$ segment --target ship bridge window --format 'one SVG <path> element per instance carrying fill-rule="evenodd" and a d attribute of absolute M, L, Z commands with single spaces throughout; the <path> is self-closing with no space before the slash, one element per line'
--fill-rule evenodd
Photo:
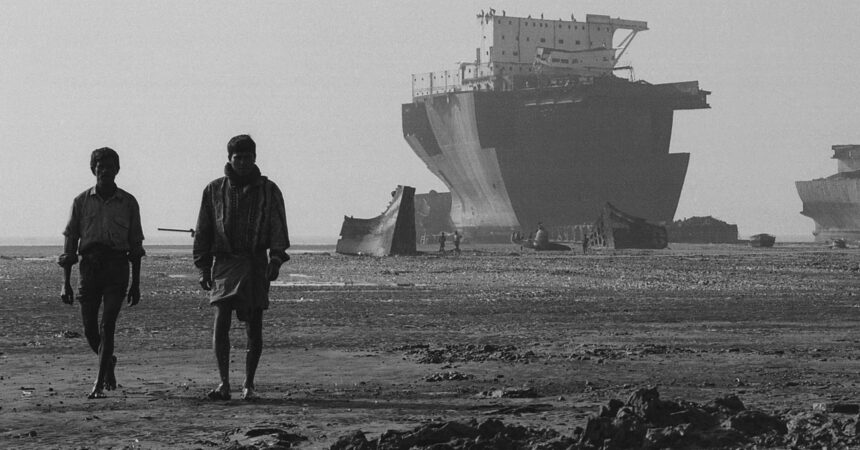
<path fill-rule="evenodd" d="M 576 45 L 580 45 L 580 41 L 578 40 L 576 40 L 575 43 Z"/>
<path fill-rule="evenodd" d="M 564 40 L 563 39 L 559 39 L 558 42 L 559 44 L 563 44 L 564 42 Z"/>
<path fill-rule="evenodd" d="M 540 42 L 543 43 L 547 42 L 546 41 L 545 38 L 540 38 Z"/>
<path fill-rule="evenodd" d="M 569 63 L 569 60 L 567 59 L 561 59 L 561 62 L 567 64 Z"/>

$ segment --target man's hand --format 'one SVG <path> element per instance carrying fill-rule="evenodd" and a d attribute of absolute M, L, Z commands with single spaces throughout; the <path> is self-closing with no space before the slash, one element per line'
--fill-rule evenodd
<path fill-rule="evenodd" d="M 70 305 L 74 303 L 74 292 L 71 286 L 70 281 L 66 281 L 61 292 L 61 298 L 63 302 Z"/>
<path fill-rule="evenodd" d="M 201 275 L 199 279 L 199 284 L 203 290 L 208 291 L 212 289 L 213 285 L 211 277 L 211 276 L 208 272 Z"/>
<path fill-rule="evenodd" d="M 269 282 L 273 281 L 277 279 L 279 275 L 279 270 L 282 263 L 276 259 L 271 259 L 267 266 L 266 275 Z"/>
<path fill-rule="evenodd" d="M 127 299 L 127 305 L 133 306 L 139 303 L 140 299 L 140 291 L 139 284 L 135 283 L 132 283 L 128 290 Z"/>

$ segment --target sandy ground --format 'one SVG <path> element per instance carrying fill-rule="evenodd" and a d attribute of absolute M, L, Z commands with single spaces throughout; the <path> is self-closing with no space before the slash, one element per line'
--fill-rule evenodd
<path fill-rule="evenodd" d="M 507 423 L 552 429 L 569 436 L 611 398 L 624 398 L 640 386 L 658 386 L 662 398 L 703 402 L 734 393 L 749 407 L 769 412 L 809 411 L 815 402 L 859 403 L 860 363 L 860 249 L 829 249 L 816 244 L 779 244 L 773 249 L 758 249 L 740 245 L 673 245 L 667 250 L 537 253 L 511 246 L 467 248 L 461 255 L 428 253 L 413 257 L 363 258 L 324 253 L 294 253 L 271 292 L 272 304 L 264 319 L 265 348 L 257 379 L 262 400 L 251 403 L 236 399 L 243 374 L 245 337 L 241 323 L 233 322 L 233 401 L 204 401 L 204 394 L 218 382 L 209 336 L 213 313 L 197 284 L 188 249 L 151 248 L 143 264 L 142 303 L 122 311 L 117 331 L 118 389 L 99 401 L 85 399 L 95 376 L 96 360 L 83 339 L 78 310 L 59 301 L 62 274 L 50 248 L 0 249 L 0 448 L 213 448 L 264 443 L 274 435 L 300 448 L 327 448 L 350 431 L 363 430 L 370 439 L 388 430 L 404 430 L 435 421 L 499 418 Z M 498 397 L 499 390 L 516 388 L 534 394 L 529 398 Z"/>

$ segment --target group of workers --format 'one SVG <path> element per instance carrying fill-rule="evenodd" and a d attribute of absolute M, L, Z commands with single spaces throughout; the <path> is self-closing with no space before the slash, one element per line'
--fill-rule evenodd
<path fill-rule="evenodd" d="M 199 273 L 198 285 L 209 293 L 209 301 L 215 308 L 213 344 L 221 383 L 207 395 L 211 400 L 228 400 L 232 397 L 229 377 L 230 347 L 229 333 L 233 312 L 246 325 L 247 349 L 241 397 L 246 400 L 256 400 L 255 375 L 262 351 L 262 317 L 269 304 L 268 294 L 271 281 L 277 279 L 281 265 L 290 259 L 285 251 L 290 247 L 283 196 L 277 185 L 262 174 L 256 164 L 256 143 L 249 135 L 234 136 L 227 144 L 227 159 L 223 176 L 209 183 L 203 191 L 193 244 L 193 262 Z M 71 285 L 71 267 L 79 262 L 80 275 L 77 299 L 80 304 L 85 337 L 92 350 L 98 354 L 99 364 L 95 382 L 88 399 L 105 398 L 105 392 L 116 389 L 114 338 L 117 319 L 124 300 L 132 307 L 141 301 L 140 282 L 141 259 L 145 254 L 139 204 L 133 195 L 116 186 L 115 180 L 120 168 L 118 153 L 105 146 L 91 152 L 90 167 L 97 184 L 75 197 L 64 233 L 64 249 L 57 262 L 64 268 L 64 282 L 60 297 L 64 303 L 73 304 L 76 297 Z"/>

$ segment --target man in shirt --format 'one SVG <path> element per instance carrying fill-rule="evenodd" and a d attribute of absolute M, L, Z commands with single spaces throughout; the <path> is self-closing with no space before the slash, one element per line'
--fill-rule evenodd
<path fill-rule="evenodd" d="M 94 386 L 88 398 L 93 399 L 106 397 L 104 391 L 116 389 L 117 385 L 114 371 L 117 359 L 114 355 L 114 333 L 118 316 L 125 296 L 129 305 L 134 306 L 140 301 L 140 261 L 145 252 L 142 246 L 143 236 L 138 202 L 132 195 L 116 186 L 115 179 L 120 167 L 118 154 L 112 149 L 105 147 L 92 151 L 90 164 L 91 170 L 96 177 L 96 185 L 80 194 L 74 199 L 69 220 L 64 231 L 65 238 L 64 251 L 58 262 L 64 269 L 64 284 L 61 295 L 64 303 L 73 304 L 75 298 L 70 279 L 72 266 L 80 260 L 80 275 L 78 299 L 80 303 L 85 336 L 92 350 L 99 355 L 99 368 Z M 103 303 L 103 310 L 100 324 L 98 315 Z M 129 265 L 131 265 L 131 285 L 129 285 Z"/>
<path fill-rule="evenodd" d="M 221 383 L 207 395 L 212 400 L 229 400 L 231 396 L 229 377 L 230 347 L 229 332 L 233 310 L 239 320 L 246 323 L 247 345 L 242 399 L 249 400 L 257 398 L 254 378 L 262 351 L 262 312 L 269 307 L 268 293 L 271 281 L 277 279 L 281 264 L 290 259 L 285 250 L 290 247 L 283 197 L 277 185 L 262 175 L 256 164 L 256 144 L 248 134 L 232 137 L 227 146 L 228 161 L 224 168 L 225 176 L 212 181 L 204 190 L 195 233 L 193 249 L 194 263 L 200 272 L 199 284 L 205 290 L 210 291 L 210 302 L 215 308 L 213 343 Z"/>

